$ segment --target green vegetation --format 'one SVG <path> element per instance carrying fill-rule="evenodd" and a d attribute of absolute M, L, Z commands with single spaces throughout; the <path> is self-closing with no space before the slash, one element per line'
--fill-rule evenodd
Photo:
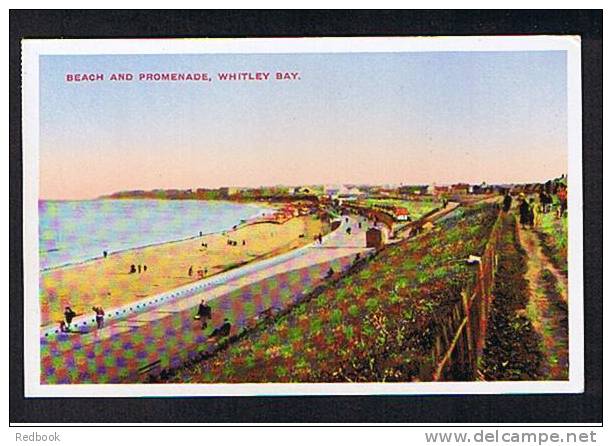
<path fill-rule="evenodd" d="M 558 218 L 554 212 L 550 212 L 542 215 L 541 223 L 536 230 L 544 252 L 558 270 L 562 273 L 567 276 L 568 270 L 567 254 L 568 244 L 568 219 L 566 213 L 563 218 Z"/>
<path fill-rule="evenodd" d="M 380 208 L 399 207 L 407 209 L 410 215 L 413 220 L 417 219 L 437 208 L 442 204 L 433 198 L 429 199 L 413 200 L 406 200 L 386 198 L 382 199 L 376 198 L 372 199 L 367 199 L 363 200 L 363 204 L 373 208 Z"/>
<path fill-rule="evenodd" d="M 371 260 L 365 261 L 351 274 L 330 285 L 315 297 L 299 304 L 289 313 L 239 339 L 232 347 L 203 362 L 177 371 L 171 380 L 178 382 L 267 382 L 407 381 L 431 378 L 431 359 L 435 343 L 451 313 L 460 302 L 462 290 L 475 279 L 477 269 L 464 261 L 470 254 L 481 255 L 497 215 L 496 207 L 489 205 L 480 205 L 466 210 L 461 219 L 449 218 L 438 227 L 416 239 L 388 247 Z M 450 243 L 448 236 L 456 231 L 466 235 Z"/>

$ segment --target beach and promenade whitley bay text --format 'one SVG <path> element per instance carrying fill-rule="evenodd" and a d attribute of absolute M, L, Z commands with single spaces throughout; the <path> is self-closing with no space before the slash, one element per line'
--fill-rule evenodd
<path fill-rule="evenodd" d="M 70 73 L 65 73 L 65 81 L 71 83 L 114 82 L 208 82 L 219 81 L 223 82 L 242 81 L 262 82 L 279 81 L 298 81 L 302 79 L 299 71 L 232 71 L 230 72 L 218 72 L 214 73 L 204 72 L 143 72 L 133 73 L 129 72 L 111 73 L 94 72 Z"/>

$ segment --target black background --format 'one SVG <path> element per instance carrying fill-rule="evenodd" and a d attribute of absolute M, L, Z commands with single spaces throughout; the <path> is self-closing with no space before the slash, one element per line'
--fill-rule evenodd
<path fill-rule="evenodd" d="M 370 423 L 383 422 L 558 423 L 602 422 L 602 197 L 603 114 L 602 95 L 602 11 L 479 11 L 473 10 L 419 11 L 84 11 L 12 10 L 10 14 L 10 184 L 9 188 L 10 210 L 10 422 L 33 423 L 94 422 L 98 423 L 249 422 L 355 422 Z M 91 399 L 87 398 L 24 398 L 23 357 L 23 317 L 22 200 L 20 38 L 234 37 L 370 36 L 459 35 L 519 35 L 523 34 L 574 34 L 582 37 L 583 161 L 585 329 L 585 368 L 586 390 L 585 394 L 551 395 L 408 396 L 294 397 L 124 398 Z"/>

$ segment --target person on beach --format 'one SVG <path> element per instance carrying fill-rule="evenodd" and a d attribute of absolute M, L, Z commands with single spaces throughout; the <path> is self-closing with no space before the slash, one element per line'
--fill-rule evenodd
<path fill-rule="evenodd" d="M 103 250 L 103 257 L 106 258 L 107 258 L 108 254 L 109 253 L 105 250 L 104 252 Z"/>
<path fill-rule="evenodd" d="M 147 270 L 147 265 L 145 265 L 147 264 L 143 265 L 143 272 L 146 272 Z"/>
<path fill-rule="evenodd" d="M 133 263 L 130 267 L 130 274 L 132 274 L 136 273 L 136 267 Z"/>
<path fill-rule="evenodd" d="M 139 263 L 138 268 L 138 272 L 140 275 L 142 268 L 142 267 Z"/>
<path fill-rule="evenodd" d="M 504 212 L 508 212 L 510 210 L 512 203 L 512 198 L 508 190 L 507 192 L 506 190 L 505 195 L 503 201 L 503 210 Z"/>
<path fill-rule="evenodd" d="M 70 331 L 70 323 L 71 325 L 73 319 L 76 317 L 76 314 L 69 305 L 64 310 L 64 317 L 66 320 L 66 326 Z"/>
<path fill-rule="evenodd" d="M 76 313 L 72 310 L 70 306 L 66 306 L 65 309 L 64 315 L 67 329 L 69 330 L 73 319 L 76 317 Z"/>
<path fill-rule="evenodd" d="M 212 310 L 210 306 L 206 304 L 204 300 L 202 299 L 199 305 L 198 310 L 196 314 L 195 319 L 201 321 L 201 328 L 204 329 L 207 327 L 207 321 L 212 318 Z"/>
<path fill-rule="evenodd" d="M 519 208 L 520 222 L 522 229 L 526 229 L 526 226 L 530 224 L 530 206 L 523 192 L 519 196 L 519 203 L 520 201 Z"/>
<path fill-rule="evenodd" d="M 97 326 L 98 330 L 99 329 L 103 328 L 104 324 L 104 319 L 105 313 L 102 307 L 98 307 L 94 306 L 92 309 L 95 313 L 95 318 Z"/>
<path fill-rule="evenodd" d="M 190 266 L 188 270 L 188 275 L 190 278 L 193 274 L 193 266 Z"/>

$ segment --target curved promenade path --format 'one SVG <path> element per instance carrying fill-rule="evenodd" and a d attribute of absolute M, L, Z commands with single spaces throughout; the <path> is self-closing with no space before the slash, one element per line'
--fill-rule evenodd
<path fill-rule="evenodd" d="M 349 268 L 357 254 L 362 254 L 372 250 L 365 247 L 365 234 L 368 224 L 364 219 L 360 229 L 358 217 L 343 217 L 341 226 L 323 238 L 323 243 L 314 243 L 282 255 L 243 266 L 159 295 L 149 297 L 122 307 L 106 309 L 105 327 L 97 330 L 92 315 L 74 319 L 75 333 L 57 333 L 57 326 L 43 327 L 41 334 L 41 384 L 140 382 L 150 371 L 177 365 L 205 350 L 209 350 L 215 343 L 207 335 L 227 317 L 231 322 L 233 334 L 269 308 L 281 308 L 302 296 L 324 281 L 330 267 L 336 272 Z M 206 329 L 202 329 L 199 321 L 192 319 L 200 300 L 206 300 L 212 308 L 213 317 Z M 352 233 L 346 233 L 349 226 Z"/>

